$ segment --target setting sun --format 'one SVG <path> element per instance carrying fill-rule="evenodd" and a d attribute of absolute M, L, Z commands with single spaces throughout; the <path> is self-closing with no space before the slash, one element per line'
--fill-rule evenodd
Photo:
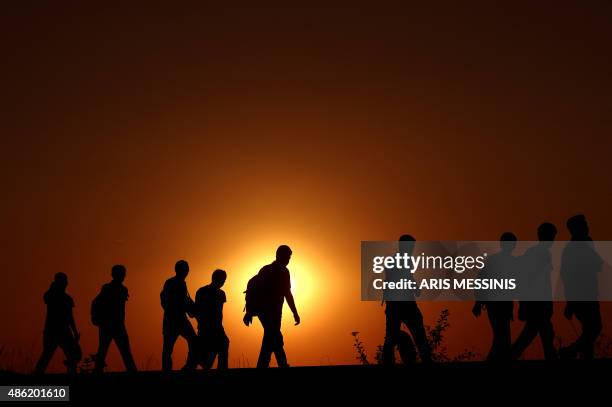
<path fill-rule="evenodd" d="M 314 288 L 316 286 L 317 272 L 315 268 L 304 256 L 300 251 L 300 246 L 292 246 L 294 252 L 290 261 L 287 267 L 289 269 L 291 278 L 291 288 L 299 308 L 301 312 L 308 312 L 313 303 L 316 303 L 316 294 Z M 231 281 L 228 277 L 227 289 L 235 293 L 238 292 L 243 295 L 248 283 L 249 279 L 256 275 L 262 267 L 274 261 L 274 256 L 275 246 L 271 246 L 265 250 L 262 248 L 257 249 L 258 254 L 247 257 L 242 262 L 235 264 L 231 274 Z M 261 254 L 263 253 L 270 253 L 269 255 Z"/>

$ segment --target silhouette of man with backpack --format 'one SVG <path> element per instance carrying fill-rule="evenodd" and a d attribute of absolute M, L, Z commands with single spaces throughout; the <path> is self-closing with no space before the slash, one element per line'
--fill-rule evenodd
<path fill-rule="evenodd" d="M 127 288 L 123 285 L 126 275 L 126 268 L 122 265 L 114 265 L 111 270 L 112 281 L 103 285 L 100 292 L 92 302 L 91 311 L 92 323 L 99 328 L 99 345 L 96 357 L 94 371 L 99 373 L 103 372 L 106 365 L 105 361 L 110 343 L 114 340 L 119 351 L 127 372 L 136 372 L 137 370 L 130 347 L 129 339 L 125 323 L 125 306 L 129 296 Z"/>
<path fill-rule="evenodd" d="M 567 243 L 562 253 L 561 266 L 561 276 L 563 283 L 567 302 L 564 312 L 566 319 L 571 320 L 574 315 L 580 323 L 582 328 L 582 333 L 575 342 L 564 348 L 560 349 L 559 354 L 562 359 L 573 359 L 577 357 L 588 360 L 594 358 L 594 345 L 602 329 L 602 322 L 598 297 L 598 276 L 602 269 L 603 261 L 594 248 L 589 232 L 588 224 L 584 215 L 577 215 L 567 219 L 567 227 L 571 235 L 571 241 Z"/>
<path fill-rule="evenodd" d="M 494 299 L 480 295 L 477 300 L 472 310 L 474 316 L 479 317 L 483 307 L 486 309 L 493 336 L 492 345 L 487 357 L 487 361 L 508 361 L 511 356 L 510 352 L 511 348 L 511 323 L 513 319 L 514 307 L 514 303 L 511 296 L 507 298 L 502 294 L 496 294 Z M 500 237 L 500 251 L 488 257 L 487 265 L 479 272 L 478 278 L 491 279 L 498 279 L 513 278 L 516 272 L 517 262 L 512 253 L 516 247 L 517 238 L 513 233 L 507 232 Z"/>
<path fill-rule="evenodd" d="M 537 232 L 539 243 L 535 246 L 528 249 L 519 259 L 522 273 L 526 273 L 520 280 L 527 288 L 523 294 L 523 298 L 519 303 L 518 318 L 526 323 L 511 349 L 511 355 L 513 359 L 519 359 L 524 351 L 539 334 L 546 360 L 553 360 L 557 358 L 554 342 L 554 330 L 552 322 L 553 310 L 551 276 L 553 268 L 551 250 L 557 231 L 556 227 L 551 223 L 546 222 L 539 226 Z"/>
<path fill-rule="evenodd" d="M 216 356 L 218 360 L 217 365 L 217 369 L 227 369 L 228 365 L 228 358 L 229 340 L 226 334 L 222 323 L 223 317 L 223 306 L 226 301 L 226 297 L 225 293 L 221 288 L 226 281 L 227 275 L 224 270 L 218 269 L 213 272 L 211 284 L 202 287 L 196 292 L 195 301 L 195 309 L 194 313 L 198 322 L 198 362 L 202 365 L 204 369 L 208 369 L 212 367 Z"/>
<path fill-rule="evenodd" d="M 253 316 L 257 316 L 262 324 L 264 332 L 261 348 L 257 364 L 258 368 L 269 368 L 272 353 L 274 353 L 278 367 L 288 367 L 281 330 L 282 310 L 285 298 L 293 314 L 296 325 L 300 324 L 300 317 L 296 308 L 293 296 L 291 291 L 290 274 L 287 266 L 291 258 L 292 252 L 288 246 L 280 245 L 276 252 L 276 260 L 270 264 L 263 267 L 258 274 L 249 280 L 246 292 L 246 312 L 243 320 L 246 326 L 252 323 Z"/>
<path fill-rule="evenodd" d="M 189 264 L 184 260 L 179 260 L 175 265 L 175 271 L 176 275 L 166 281 L 160 294 L 161 304 L 164 310 L 163 325 L 162 371 L 167 372 L 172 370 L 172 354 L 177 338 L 181 336 L 186 339 L 188 346 L 188 354 L 186 363 L 182 370 L 188 370 L 195 369 L 197 365 L 195 347 L 197 346 L 196 341 L 196 334 L 187 316 L 193 316 L 194 303 L 189 294 L 185 280 L 189 272 Z"/>
<path fill-rule="evenodd" d="M 416 295 L 412 292 L 398 292 L 394 290 L 384 290 L 383 295 L 385 306 L 386 327 L 382 355 L 383 364 L 388 365 L 394 364 L 395 358 L 395 346 L 399 348 L 400 356 L 404 363 L 414 363 L 416 355 L 414 348 L 415 343 L 422 362 L 426 363 L 431 362 L 431 351 L 424 327 L 422 314 L 416 302 Z M 389 269 L 386 274 L 386 281 L 400 281 L 405 278 L 411 280 L 413 279 L 410 269 Z M 399 240 L 399 253 L 411 255 L 414 249 L 415 239 L 410 235 L 402 235 Z M 412 341 L 407 333 L 401 330 L 402 322 L 408 328 L 415 342 Z"/>
<path fill-rule="evenodd" d="M 54 279 L 49 288 L 44 295 L 44 301 L 47 307 L 47 311 L 43 335 L 43 350 L 34 370 L 38 374 L 43 374 L 46 370 L 58 346 L 63 350 L 66 358 L 64 364 L 70 374 L 76 373 L 78 363 L 81 359 L 82 355 L 82 351 L 79 343 L 80 335 L 77 329 L 73 314 L 74 302 L 71 296 L 66 293 L 66 289 L 68 284 L 68 279 L 66 274 L 60 272 L 54 275 Z"/>

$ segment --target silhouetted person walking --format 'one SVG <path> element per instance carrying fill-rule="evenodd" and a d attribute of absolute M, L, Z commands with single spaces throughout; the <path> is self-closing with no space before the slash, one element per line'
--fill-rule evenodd
<path fill-rule="evenodd" d="M 64 364 L 67 368 L 68 373 L 76 373 L 77 365 L 82 356 L 82 352 L 79 343 L 80 336 L 76 326 L 73 314 L 74 302 L 71 296 L 66 293 L 66 289 L 68 284 L 68 279 L 66 274 L 60 272 L 55 275 L 50 287 L 44 295 L 44 301 L 47 307 L 47 311 L 45 325 L 43 335 L 43 350 L 35 368 L 36 374 L 43 374 L 46 370 L 50 361 L 54 354 L 58 346 L 63 350 L 66 358 Z"/>
<path fill-rule="evenodd" d="M 288 367 L 281 330 L 282 310 L 285 298 L 293 314 L 296 326 L 300 323 L 300 317 L 296 308 L 293 296 L 291 291 L 290 274 L 287 266 L 293 253 L 287 245 L 280 245 L 276 252 L 276 260 L 270 264 L 263 267 L 256 276 L 249 281 L 246 293 L 246 313 L 242 321 L 248 326 L 252 321 L 253 316 L 257 316 L 262 324 L 264 332 L 261 348 L 257 364 L 258 368 L 268 368 L 273 352 L 279 367 Z"/>
<path fill-rule="evenodd" d="M 195 352 L 196 340 L 196 334 L 186 314 L 192 316 L 194 303 L 189 294 L 185 280 L 189 272 L 189 264 L 184 260 L 179 260 L 175 265 L 175 271 L 176 275 L 166 281 L 160 296 L 162 308 L 164 309 L 163 330 L 162 371 L 168 371 L 172 370 L 172 354 L 176 340 L 181 336 L 187 340 L 189 350 L 186 363 L 183 369 L 185 370 L 194 369 L 197 365 Z"/>
<path fill-rule="evenodd" d="M 423 322 L 423 317 L 416 302 L 416 295 L 411 291 L 384 290 L 383 295 L 386 304 L 385 309 L 386 325 L 382 356 L 383 364 L 390 365 L 394 364 L 395 358 L 395 347 L 400 346 L 400 355 L 405 363 L 414 361 L 414 348 L 410 349 L 413 341 L 408 341 L 407 334 L 401 330 L 401 324 L 404 323 L 412 336 L 422 362 L 427 363 L 431 361 L 431 352 Z M 410 269 L 393 269 L 387 271 L 385 279 L 389 281 L 400 281 L 405 278 L 410 280 L 414 280 Z M 415 239 L 410 235 L 402 235 L 399 240 L 399 253 L 412 255 Z"/>
<path fill-rule="evenodd" d="M 92 322 L 99 328 L 99 345 L 95 363 L 95 371 L 99 373 L 103 371 L 106 365 L 105 361 L 110 343 L 114 340 L 119 351 L 126 369 L 129 372 L 136 372 L 137 370 L 130 347 L 129 339 L 125 323 L 125 306 L 129 296 L 127 288 L 123 285 L 126 275 L 126 268 L 122 265 L 114 265 L 111 270 L 112 281 L 103 285 L 100 292 L 93 301 L 91 309 Z"/>
<path fill-rule="evenodd" d="M 519 336 L 512 346 L 511 353 L 513 359 L 519 359 L 525 350 L 539 334 L 546 360 L 555 360 L 557 356 L 554 346 L 554 328 L 551 320 L 553 313 L 551 275 L 553 268 L 551 250 L 558 229 L 551 223 L 543 223 L 538 228 L 537 233 L 539 242 L 536 246 L 529 248 L 519 260 L 522 275 L 521 284 L 526 285 L 528 291 L 523 293 L 524 299 L 520 301 L 518 315 L 520 320 L 526 322 Z"/>
<path fill-rule="evenodd" d="M 196 292 L 195 301 L 195 313 L 198 323 L 198 362 L 206 369 L 211 368 L 214 362 L 215 357 L 218 357 L 217 369 L 227 369 L 228 365 L 228 360 L 229 340 L 226 334 L 222 323 L 223 319 L 223 306 L 226 301 L 226 297 L 225 293 L 221 288 L 226 281 L 227 275 L 224 270 L 218 269 L 213 272 L 211 284 L 202 287 Z"/>
<path fill-rule="evenodd" d="M 594 355 L 594 344 L 602 329 L 602 323 L 598 298 L 598 275 L 602 270 L 602 260 L 595 250 L 589 232 L 588 224 L 584 215 L 577 215 L 567 219 L 567 227 L 571 235 L 571 240 L 563 250 L 561 262 L 561 277 L 563 282 L 567 304 L 563 315 L 570 321 L 574 315 L 580 323 L 582 328 L 582 333 L 574 343 L 560 350 L 560 356 L 565 359 L 572 358 L 592 359 Z"/>
<path fill-rule="evenodd" d="M 479 296 L 473 308 L 472 312 L 476 317 L 480 316 L 483 307 L 486 309 L 493 336 L 492 341 L 492 345 L 487 357 L 487 361 L 505 361 L 510 359 L 511 341 L 511 321 L 513 320 L 514 302 L 510 299 L 506 299 L 503 294 L 497 293 L 494 300 L 485 296 Z M 478 278 L 488 278 L 498 279 L 513 278 L 516 273 L 516 259 L 512 254 L 516 246 L 517 237 L 512 233 L 506 231 L 500 238 L 500 252 L 494 254 L 488 257 L 486 265 L 479 274 Z"/>

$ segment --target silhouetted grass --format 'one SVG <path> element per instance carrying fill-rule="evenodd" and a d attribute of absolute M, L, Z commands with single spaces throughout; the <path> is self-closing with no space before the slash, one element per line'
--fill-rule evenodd
<path fill-rule="evenodd" d="M 30 349 L 27 349 L 15 347 L 9 347 L 5 345 L 0 345 L 0 371 L 20 373 L 29 373 L 33 368 L 35 361 L 33 355 L 35 355 L 35 345 L 32 345 Z"/>

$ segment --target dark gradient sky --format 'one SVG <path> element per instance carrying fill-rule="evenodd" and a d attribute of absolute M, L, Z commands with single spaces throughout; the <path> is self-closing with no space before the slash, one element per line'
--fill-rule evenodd
<path fill-rule="evenodd" d="M 226 325 L 232 341 L 230 365 L 256 360 L 260 330 L 240 326 L 245 281 L 272 257 L 278 243 L 293 246 L 297 306 L 302 308 L 303 326 L 285 329 L 289 359 L 292 364 L 353 363 L 350 331 L 360 331 L 371 354 L 383 338 L 383 309 L 377 304 L 359 302 L 359 241 L 392 240 L 407 232 L 422 240 L 495 240 L 504 230 L 512 230 L 523 240 L 534 240 L 536 226 L 545 219 L 557 223 L 565 240 L 564 219 L 578 211 L 588 215 L 595 240 L 612 240 L 610 163 L 612 119 L 612 2 L 479 2 L 421 7 L 398 3 L 314 5 L 276 4 L 217 5 L 111 6 L 107 4 L 23 1 L 3 5 L 0 20 L 2 107 L 0 113 L 2 198 L 0 202 L 2 283 L 0 301 L 3 325 L 0 343 L 39 351 L 44 312 L 41 296 L 56 271 L 68 273 L 86 353 L 95 351 L 95 331 L 88 321 L 89 303 L 117 261 L 128 266 L 128 322 L 139 365 L 158 363 L 161 346 L 161 310 L 157 296 L 176 259 L 183 257 L 193 264 L 188 283 L 191 291 L 208 281 L 214 267 L 228 269 Z M 468 304 L 451 304 L 451 351 L 471 347 L 485 354 L 489 331 L 485 321 L 471 318 Z M 431 323 L 445 304 L 424 304 L 426 322 Z M 557 320 L 566 341 L 574 334 L 567 322 Z"/>

